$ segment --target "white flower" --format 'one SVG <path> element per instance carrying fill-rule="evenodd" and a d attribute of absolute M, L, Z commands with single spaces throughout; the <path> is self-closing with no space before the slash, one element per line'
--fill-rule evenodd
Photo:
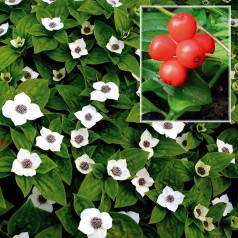
<path fill-rule="evenodd" d="M 54 2 L 56 0 L 42 0 L 42 1 L 47 3 L 50 4 Z"/>
<path fill-rule="evenodd" d="M 121 54 L 124 47 L 124 42 L 119 40 L 113 36 L 112 35 L 109 41 L 106 46 L 106 47 L 109 51 L 114 52 L 120 54 Z"/>
<path fill-rule="evenodd" d="M 183 122 L 152 122 L 152 126 L 156 131 L 162 135 L 166 135 L 165 136 L 170 138 L 175 139 L 180 132 L 182 132 L 183 129 L 185 125 Z"/>
<path fill-rule="evenodd" d="M 81 30 L 81 34 L 87 35 L 91 35 L 92 34 L 94 29 L 94 25 L 91 25 L 90 22 L 86 21 L 84 22 L 83 22 Z"/>
<path fill-rule="evenodd" d="M 103 118 L 101 114 L 96 111 L 96 108 L 90 105 L 86 105 L 88 106 L 84 106 L 81 111 L 75 112 L 74 115 L 81 121 L 82 125 L 83 125 L 87 128 L 91 128 L 93 126 L 99 121 Z"/>
<path fill-rule="evenodd" d="M 109 160 L 107 164 L 107 170 L 108 174 L 116 180 L 125 180 L 129 178 L 131 176 L 129 170 L 127 168 L 127 164 L 126 159 L 121 159 L 119 160 Z"/>
<path fill-rule="evenodd" d="M 71 51 L 71 56 L 72 54 L 73 59 L 78 58 L 79 58 L 84 55 L 87 55 L 88 53 L 87 49 L 86 48 L 86 44 L 83 38 L 76 40 L 75 42 L 69 43 L 69 47 Z"/>
<path fill-rule="evenodd" d="M 189 133 L 187 132 L 188 133 L 184 133 L 180 136 L 182 137 L 178 137 L 177 136 L 176 141 L 184 150 L 188 151 L 187 147 L 186 149 L 187 143 L 187 138 Z"/>
<path fill-rule="evenodd" d="M 142 169 L 136 173 L 136 175 L 137 177 L 131 180 L 132 183 L 135 187 L 136 185 L 136 190 L 143 198 L 145 194 L 145 193 L 149 191 L 149 187 L 151 187 L 153 185 L 154 181 L 150 176 L 148 172 L 144 167 L 143 169 Z"/>
<path fill-rule="evenodd" d="M 52 213 L 53 209 L 52 203 L 53 204 L 56 202 L 47 199 L 44 197 L 43 196 L 37 188 L 37 187 L 34 186 L 32 190 L 32 194 L 27 198 L 30 199 L 31 199 L 32 203 L 33 201 L 34 206 L 38 208 L 49 212 Z"/>
<path fill-rule="evenodd" d="M 17 160 L 16 158 L 13 162 L 11 171 L 20 176 L 32 176 L 36 175 L 36 169 L 39 167 L 42 162 L 42 161 L 39 156 L 35 153 L 30 153 L 28 150 L 24 149 L 20 149 L 20 150 L 17 155 Z"/>
<path fill-rule="evenodd" d="M 157 203 L 161 206 L 166 208 L 171 211 L 175 212 L 180 204 L 182 203 L 185 196 L 180 192 L 178 191 L 174 191 L 171 187 L 167 186 L 162 191 L 163 193 L 158 196 Z"/>
<path fill-rule="evenodd" d="M 135 52 L 135 54 L 139 56 L 140 58 L 141 56 L 141 50 L 139 49 L 138 48 Z"/>
<path fill-rule="evenodd" d="M 52 19 L 48 18 L 43 18 L 42 17 L 41 22 L 45 28 L 49 31 L 58 30 L 62 29 L 64 26 L 65 25 L 61 22 L 61 18 L 59 17 L 57 17 Z"/>
<path fill-rule="evenodd" d="M 204 177 L 209 176 L 209 171 L 210 173 L 211 166 L 209 165 L 204 164 L 203 162 L 199 160 L 196 164 L 195 167 L 195 171 L 200 177 Z"/>
<path fill-rule="evenodd" d="M 85 146 L 89 143 L 88 139 L 89 135 L 88 130 L 87 128 L 82 128 L 78 130 L 75 130 L 71 131 L 71 139 L 70 141 L 73 147 L 78 148 L 83 147 L 81 146 Z"/>
<path fill-rule="evenodd" d="M 18 36 L 17 38 L 10 41 L 11 45 L 16 48 L 20 48 L 23 47 L 24 43 L 25 43 L 25 39 Z"/>
<path fill-rule="evenodd" d="M 205 5 L 209 4 L 209 0 L 203 0 L 202 3 L 204 5 Z"/>
<path fill-rule="evenodd" d="M 215 227 L 212 222 L 213 222 L 213 218 L 209 217 L 206 217 L 206 219 L 207 220 L 203 221 L 203 226 L 206 231 L 212 231 Z"/>
<path fill-rule="evenodd" d="M 22 76 L 21 81 L 23 81 L 23 82 L 29 79 L 34 79 L 38 77 L 39 75 L 38 73 L 34 71 L 30 68 L 27 66 L 24 68 L 23 69 L 23 70 L 25 73 L 23 77 Z"/>
<path fill-rule="evenodd" d="M 204 206 L 203 206 L 199 204 L 194 208 L 194 214 L 195 218 L 200 219 L 198 220 L 205 221 L 206 219 L 206 217 L 208 213 L 209 209 Z"/>
<path fill-rule="evenodd" d="M 212 204 L 214 205 L 218 203 L 226 203 L 227 205 L 223 214 L 223 216 L 225 216 L 232 211 L 233 207 L 232 203 L 228 201 L 230 200 L 229 199 L 226 193 L 225 195 L 223 195 L 219 198 L 214 198 L 216 199 L 212 200 Z"/>
<path fill-rule="evenodd" d="M 238 25 L 238 18 L 234 19 L 231 19 L 230 24 L 232 27 L 237 27 Z"/>
<path fill-rule="evenodd" d="M 5 0 L 5 4 L 10 5 L 17 5 L 21 2 L 23 1 L 21 0 Z"/>
<path fill-rule="evenodd" d="M 138 81 L 140 82 L 140 76 L 135 75 L 137 74 L 131 73 L 134 78 Z"/>
<path fill-rule="evenodd" d="M 119 89 L 117 85 L 115 83 L 111 82 L 105 83 L 101 81 L 102 82 L 97 82 L 93 83 L 93 89 L 94 87 L 95 91 L 91 92 L 90 96 L 91 96 L 90 100 L 96 100 L 102 102 L 106 101 L 107 99 L 118 100 L 119 96 Z"/>
<path fill-rule="evenodd" d="M 226 3 L 232 2 L 231 1 L 231 0 L 221 0 Z"/>
<path fill-rule="evenodd" d="M 78 230 L 79 230 L 88 236 L 88 238 L 105 238 L 107 234 L 107 230 L 111 228 L 112 226 L 112 219 L 110 215 L 108 213 L 104 212 L 100 213 L 99 209 L 93 208 L 86 208 L 88 209 L 84 209 L 80 215 L 81 220 L 79 224 Z"/>
<path fill-rule="evenodd" d="M 108 3 L 113 7 L 118 7 L 122 5 L 121 1 L 120 3 L 119 0 L 107 0 L 107 4 Z"/>
<path fill-rule="evenodd" d="M 60 151 L 61 145 L 63 141 L 63 136 L 56 132 L 52 132 L 52 131 L 44 127 L 42 127 L 42 129 L 40 131 L 41 136 L 37 136 L 36 139 L 36 146 L 37 146 L 43 150 Z"/>
<path fill-rule="evenodd" d="M 76 167 L 80 173 L 81 172 L 83 174 L 88 174 L 91 170 L 92 172 L 91 164 L 95 164 L 95 162 L 86 154 L 81 155 L 83 156 L 78 157 L 75 161 Z"/>
<path fill-rule="evenodd" d="M 139 224 L 140 218 L 140 217 L 139 213 L 137 213 L 133 211 L 129 211 L 127 212 L 123 211 L 119 211 L 119 213 L 126 215 L 130 217 L 138 224 Z"/>
<path fill-rule="evenodd" d="M 24 124 L 29 120 L 34 120 L 38 118 L 43 116 L 42 112 L 37 104 L 31 103 L 31 100 L 29 96 L 28 96 L 24 93 L 20 93 L 14 97 L 14 101 L 12 100 L 7 100 L 3 106 L 2 108 L 2 112 L 5 117 L 10 118 L 13 122 L 15 126 Z"/>
<path fill-rule="evenodd" d="M 6 24 L 1 24 L 0 27 L 0 36 L 1 36 L 7 33 L 9 27 L 9 23 L 4 23 Z"/>
<path fill-rule="evenodd" d="M 29 238 L 29 233 L 27 232 L 23 232 L 18 235 L 16 235 L 12 238 Z"/>
<path fill-rule="evenodd" d="M 149 152 L 148 159 L 150 159 L 153 155 L 154 154 L 153 147 L 154 147 L 159 143 L 159 139 L 155 138 L 153 138 L 150 132 L 146 129 L 142 134 L 140 138 L 139 146 L 145 151 Z"/>
<path fill-rule="evenodd" d="M 10 73 L 8 72 L 6 73 L 1 73 L 0 77 L 1 77 L 2 80 L 8 83 L 12 80 L 12 77 Z"/>
<path fill-rule="evenodd" d="M 141 91 L 141 87 L 139 86 L 137 91 L 136 92 L 137 96 L 140 97 Z"/>
<path fill-rule="evenodd" d="M 57 81 L 61 81 L 65 76 L 66 72 L 65 68 L 61 68 L 61 69 L 57 71 L 58 70 L 53 70 L 53 76 L 54 74 L 53 80 L 59 82 Z"/>
<path fill-rule="evenodd" d="M 218 152 L 230 153 L 231 155 L 233 152 L 233 146 L 222 141 L 218 139 L 217 139 L 216 143 L 218 148 Z M 231 160 L 231 163 L 235 164 L 235 158 Z"/>

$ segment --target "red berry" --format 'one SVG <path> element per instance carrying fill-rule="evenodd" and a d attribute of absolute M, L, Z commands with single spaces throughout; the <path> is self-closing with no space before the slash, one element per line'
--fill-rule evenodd
<path fill-rule="evenodd" d="M 186 40 L 181 42 L 177 45 L 176 54 L 177 60 L 184 66 L 188 68 L 193 68 L 198 67 L 204 62 L 205 58 L 205 53 L 202 47 L 194 40 Z"/>
<path fill-rule="evenodd" d="M 170 84 L 176 87 L 180 86 L 185 82 L 187 74 L 187 71 L 185 67 L 179 63 L 176 59 L 173 59 L 162 63 L 161 68 L 160 66 L 159 74 L 162 81 L 167 84 Z"/>
<path fill-rule="evenodd" d="M 176 45 L 171 39 L 166 36 L 162 36 L 161 34 L 161 36 L 157 36 L 153 38 L 149 47 L 149 51 L 148 53 L 151 58 L 155 60 L 162 61 L 166 61 L 174 58 L 172 57 L 175 56 L 176 50 Z"/>
<path fill-rule="evenodd" d="M 194 38 L 193 36 L 193 40 L 194 40 L 202 47 L 205 52 L 205 53 L 209 53 L 213 54 L 215 50 L 215 42 L 209 35 L 205 34 L 195 34 Z"/>
<path fill-rule="evenodd" d="M 185 40 L 192 39 L 196 32 L 197 28 L 197 24 L 195 19 L 191 14 L 185 13 L 180 13 L 178 14 L 177 14 L 171 18 L 168 24 L 168 29 L 169 33 L 173 39 L 177 42 L 180 42 Z"/>

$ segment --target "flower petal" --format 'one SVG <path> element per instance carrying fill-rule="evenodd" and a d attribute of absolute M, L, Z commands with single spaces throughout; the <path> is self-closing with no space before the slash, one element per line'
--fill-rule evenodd
<path fill-rule="evenodd" d="M 16 112 L 17 111 L 12 111 L 10 115 L 10 117 L 14 124 L 16 126 L 25 124 L 27 121 L 27 119 L 25 119 L 24 114 L 22 115 Z"/>
<path fill-rule="evenodd" d="M 22 104 L 28 107 L 28 105 L 32 104 L 31 103 L 31 100 L 29 96 L 28 96 L 23 92 L 19 94 L 14 97 L 14 101 L 16 105 L 18 105 Z"/>
<path fill-rule="evenodd" d="M 13 162 L 11 170 L 11 172 L 13 172 L 18 175 L 21 176 L 23 175 L 23 168 L 21 162 L 19 162 L 16 158 Z"/>
<path fill-rule="evenodd" d="M 17 159 L 21 162 L 25 159 L 30 159 L 30 152 L 28 150 L 24 149 L 21 148 L 18 153 L 17 155 Z"/>
<path fill-rule="evenodd" d="M 53 206 L 50 204 L 46 203 L 44 204 L 40 204 L 38 208 L 46 211 L 52 213 L 53 209 Z"/>
<path fill-rule="evenodd" d="M 29 105 L 28 108 L 27 113 L 25 115 L 26 119 L 30 120 L 34 120 L 39 118 L 43 116 L 44 116 L 41 111 L 39 106 L 36 104 L 33 103 Z"/>
<path fill-rule="evenodd" d="M 3 106 L 2 108 L 2 112 L 3 116 L 8 117 L 6 118 L 10 118 L 11 112 L 14 111 L 16 106 L 13 100 L 7 100 Z"/>
<path fill-rule="evenodd" d="M 39 137 L 36 137 L 36 146 L 42 149 L 43 150 L 49 150 L 49 144 L 46 140 L 46 139 L 41 136 L 37 136 Z"/>
<path fill-rule="evenodd" d="M 106 229 L 110 229 L 112 226 L 112 219 L 110 215 L 106 212 L 103 212 L 99 214 L 98 217 L 102 219 L 102 228 Z"/>
<path fill-rule="evenodd" d="M 90 94 L 90 100 L 94 100 L 102 102 L 106 101 L 107 98 L 103 92 L 96 90 L 94 92 L 93 90 Z"/>

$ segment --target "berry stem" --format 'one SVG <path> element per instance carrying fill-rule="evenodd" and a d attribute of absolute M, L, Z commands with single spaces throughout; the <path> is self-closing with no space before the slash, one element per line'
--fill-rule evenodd
<path fill-rule="evenodd" d="M 208 84 L 209 88 L 212 88 L 215 84 L 222 74 L 227 68 L 227 66 L 225 65 L 221 65 L 219 69 L 218 69 L 216 73 L 213 77 Z"/>
<path fill-rule="evenodd" d="M 230 49 L 218 39 L 204 28 L 201 26 L 197 24 L 197 28 L 202 31 L 209 35 L 212 39 L 216 42 L 230 54 Z M 171 17 L 175 15 L 175 14 L 167 10 L 162 7 L 158 7 L 160 6 L 156 7 L 156 9 L 157 9 L 169 16 L 171 16 Z"/>

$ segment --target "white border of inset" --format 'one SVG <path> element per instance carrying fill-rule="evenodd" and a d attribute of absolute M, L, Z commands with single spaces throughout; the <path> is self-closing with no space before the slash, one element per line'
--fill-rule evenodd
<path fill-rule="evenodd" d="M 140 95 L 140 122 L 143 123 L 149 123 L 159 121 L 159 122 L 166 121 L 171 121 L 169 120 L 142 120 L 142 86 L 141 88 L 142 80 L 142 30 L 142 20 L 143 8 L 149 8 L 162 7 L 166 9 L 167 8 L 218 8 L 224 8 L 228 9 L 229 13 L 228 21 L 229 39 L 228 41 L 229 45 L 230 53 L 230 57 L 228 58 L 229 62 L 228 71 L 229 69 L 228 76 L 228 97 L 229 102 L 228 103 L 228 107 L 229 119 L 220 121 L 216 120 L 175 120 L 177 121 L 188 122 L 192 123 L 193 122 L 206 122 L 227 123 L 231 123 L 231 73 L 231 27 L 230 23 L 231 15 L 231 5 L 227 6 L 227 5 L 206 6 L 202 5 L 177 5 L 173 6 L 159 5 L 141 5 L 140 8 L 140 48 L 141 52 L 140 63 L 140 76 L 141 74 L 140 81 L 140 91 L 139 89 Z"/>

